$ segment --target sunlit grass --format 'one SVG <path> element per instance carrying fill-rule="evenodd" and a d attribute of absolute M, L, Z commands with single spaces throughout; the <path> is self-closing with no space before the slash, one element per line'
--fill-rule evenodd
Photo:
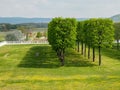
<path fill-rule="evenodd" d="M 66 52 L 65 62 L 65 66 L 61 67 L 58 59 L 54 51 L 52 51 L 51 47 L 48 45 L 15 45 L 11 46 L 6 46 L 0 47 L 0 90 L 120 90 L 120 60 L 119 55 L 120 57 L 120 52 L 115 50 L 109 49 L 103 49 L 102 52 L 103 56 L 102 57 L 102 66 L 98 66 L 98 56 L 96 56 L 96 62 L 92 62 L 92 58 L 89 60 L 86 59 L 78 53 L 72 49 L 67 49 Z M 36 56 L 36 53 L 39 53 L 39 56 Z"/>
<path fill-rule="evenodd" d="M 0 41 L 4 41 L 5 39 L 5 35 L 4 34 L 0 34 Z"/>

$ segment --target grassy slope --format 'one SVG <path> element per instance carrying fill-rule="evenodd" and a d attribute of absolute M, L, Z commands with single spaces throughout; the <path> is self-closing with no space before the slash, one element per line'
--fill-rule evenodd
<path fill-rule="evenodd" d="M 15 45 L 13 46 L 8 46 L 0 47 L 0 90 L 120 90 L 120 51 L 108 50 L 102 50 L 104 51 L 103 55 L 102 66 L 98 66 L 98 61 L 94 62 L 96 63 L 91 62 L 91 60 L 87 60 L 81 56 L 81 55 L 74 51 L 70 49 L 67 50 L 66 55 L 66 64 L 63 68 L 58 65 L 60 64 L 55 54 L 48 45 L 43 46 L 35 45 Z M 36 53 L 39 53 L 39 56 L 36 56 Z"/>

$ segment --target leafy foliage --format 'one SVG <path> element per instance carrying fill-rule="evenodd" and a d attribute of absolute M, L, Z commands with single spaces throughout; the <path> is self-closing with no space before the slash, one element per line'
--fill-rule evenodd
<path fill-rule="evenodd" d="M 16 29 L 17 27 L 18 26 L 6 23 L 1 23 L 0 26 L 0 31 L 4 32 L 5 31 L 11 31 L 11 29 Z"/>
<path fill-rule="evenodd" d="M 118 40 L 120 39 L 120 22 L 118 23 L 114 23 L 115 33 L 115 39 Z"/>
<path fill-rule="evenodd" d="M 117 48 L 119 51 L 119 46 L 120 34 L 120 23 L 116 23 L 114 24 L 115 32 L 115 40 L 117 40 Z"/>
<path fill-rule="evenodd" d="M 19 31 L 15 31 L 17 32 L 7 34 L 5 38 L 6 38 L 6 41 L 19 41 L 23 39 L 24 38 L 23 34 Z"/>
<path fill-rule="evenodd" d="M 48 30 L 48 40 L 49 42 L 52 46 L 53 50 L 55 50 L 58 56 L 62 63 L 63 66 L 64 64 L 64 55 L 65 49 L 69 47 L 73 47 L 75 46 L 76 36 L 76 27 L 77 23 L 75 19 L 73 18 L 64 18 L 58 17 L 60 18 L 55 18 L 49 23 Z"/>
<path fill-rule="evenodd" d="M 36 36 L 38 38 L 40 38 L 42 36 L 41 32 L 38 32 Z"/>
<path fill-rule="evenodd" d="M 83 37 L 82 41 L 83 40 L 86 46 L 86 44 L 87 44 L 89 48 L 88 53 L 90 52 L 89 49 L 90 51 L 90 46 L 94 48 L 97 47 L 99 48 L 99 62 L 100 60 L 99 65 L 101 64 L 101 54 L 100 50 L 101 50 L 100 48 L 103 47 L 111 47 L 114 40 L 114 32 L 113 21 L 109 19 L 104 19 L 100 18 L 96 19 L 94 18 L 92 19 L 91 19 L 84 21 L 84 27 L 80 24 L 81 22 L 78 23 L 78 27 L 77 29 L 78 35 L 77 35 L 78 37 L 77 38 L 80 42 L 80 38 Z M 82 29 L 84 30 L 81 30 Z"/>

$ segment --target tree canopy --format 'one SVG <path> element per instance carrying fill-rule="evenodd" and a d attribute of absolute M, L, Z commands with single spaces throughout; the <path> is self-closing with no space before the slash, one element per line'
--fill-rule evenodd
<path fill-rule="evenodd" d="M 69 47 L 73 47 L 75 46 L 76 38 L 76 26 L 77 24 L 76 19 L 72 18 L 63 18 L 59 17 L 57 18 L 51 19 L 53 20 L 49 23 L 48 28 L 48 40 L 51 45 L 53 49 L 54 50 L 55 50 L 61 62 L 61 65 L 64 65 L 64 57 L 65 49 Z"/>
<path fill-rule="evenodd" d="M 89 51 L 88 49 L 88 55 L 90 55 L 90 47 L 93 47 L 93 49 L 97 47 L 99 48 L 99 65 L 101 65 L 101 48 L 104 47 L 111 47 L 114 40 L 114 32 L 113 21 L 110 19 L 96 18 L 98 19 L 94 18 L 92 19 L 91 19 L 84 21 L 84 25 L 82 27 L 80 23 L 81 23 L 80 21 L 78 24 L 77 30 L 78 34 L 77 32 L 78 36 L 77 34 L 78 38 L 77 36 L 78 41 L 81 41 L 80 38 L 83 37 L 82 41 L 84 41 L 85 46 L 85 48 L 87 44 L 88 46 Z M 85 49 L 85 54 L 86 52 L 86 47 Z M 81 30 L 82 29 L 84 30 Z M 88 57 L 89 59 L 89 56 Z"/>
<path fill-rule="evenodd" d="M 117 48 L 119 51 L 119 46 L 120 34 L 120 21 L 119 23 L 115 23 L 114 25 L 115 31 L 115 39 L 117 42 Z"/>

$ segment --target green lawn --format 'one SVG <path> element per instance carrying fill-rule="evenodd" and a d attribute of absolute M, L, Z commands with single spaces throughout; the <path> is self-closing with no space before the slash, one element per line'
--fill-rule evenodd
<path fill-rule="evenodd" d="M 0 41 L 4 41 L 5 39 L 5 35 L 3 33 L 2 35 L 0 31 Z"/>
<path fill-rule="evenodd" d="M 103 58 L 102 62 L 102 66 L 98 66 L 98 59 L 97 61 L 98 55 L 96 58 L 96 62 L 94 63 L 93 64 L 92 60 L 88 60 L 84 58 L 78 53 L 71 49 L 68 49 L 66 52 L 65 62 L 65 66 L 61 67 L 59 61 L 56 56 L 55 52 L 50 49 L 52 48 L 48 45 L 15 45 L 11 46 L 6 46 L 0 47 L 0 90 L 120 90 L 120 51 L 118 51 L 110 49 L 103 49 L 103 54 L 102 58 Z M 36 53 L 39 53 L 39 56 L 36 56 Z"/>

